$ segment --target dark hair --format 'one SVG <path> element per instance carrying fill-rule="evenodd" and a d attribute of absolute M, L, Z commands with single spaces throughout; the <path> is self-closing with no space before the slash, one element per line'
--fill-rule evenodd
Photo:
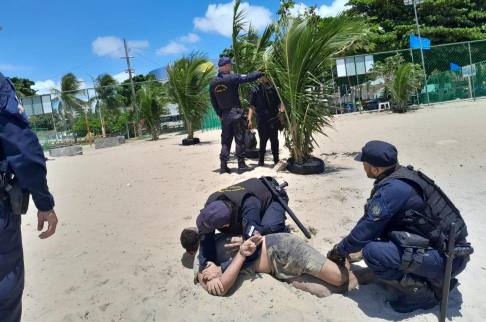
<path fill-rule="evenodd" d="M 226 197 L 224 196 L 218 199 L 221 200 L 230 211 L 231 217 L 230 222 L 236 217 L 238 209 L 237 209 L 235 204 Z"/>
<path fill-rule="evenodd" d="M 187 228 L 182 231 L 180 238 L 181 244 L 184 249 L 189 252 L 196 252 L 198 248 L 199 244 L 199 238 L 197 230 L 196 230 L 192 228 Z"/>

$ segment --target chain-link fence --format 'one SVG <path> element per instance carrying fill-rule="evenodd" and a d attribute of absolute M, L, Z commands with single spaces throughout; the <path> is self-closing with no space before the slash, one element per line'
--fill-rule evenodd
<path fill-rule="evenodd" d="M 383 87 L 373 82 L 373 76 L 369 73 L 372 64 L 368 65 L 368 61 L 377 62 L 384 62 L 386 58 L 400 54 L 405 61 L 420 65 L 424 69 L 426 76 L 426 81 L 416 95 L 411 99 L 415 104 L 434 103 L 449 101 L 457 99 L 473 99 L 486 96 L 486 40 L 473 41 L 432 46 L 427 50 L 423 50 L 423 63 L 420 49 L 407 49 L 376 53 L 362 56 L 355 56 L 336 59 L 343 60 L 346 76 L 341 77 L 338 64 L 333 65 L 332 74 L 334 79 L 338 104 L 346 110 L 360 110 L 360 103 L 365 100 L 376 99 L 383 95 Z"/>
<path fill-rule="evenodd" d="M 134 100 L 130 83 L 68 91 L 57 92 L 50 94 L 21 98 L 21 102 L 28 115 L 31 127 L 38 137 L 45 150 L 57 146 L 75 144 L 87 144 L 97 138 L 115 136 L 123 136 L 127 139 L 149 138 L 154 135 L 154 131 L 159 135 L 165 135 L 171 133 L 186 133 L 186 127 L 177 105 L 169 103 L 168 98 L 162 107 L 145 110 L 141 110 L 138 98 Z M 217 129 L 221 127 L 218 117 L 208 101 L 208 106 L 201 125 L 197 130 L 206 130 Z M 134 89 L 136 94 L 143 85 L 156 86 L 161 86 L 165 81 L 134 82 Z M 137 111 L 142 134 L 141 138 L 137 126 Z"/>

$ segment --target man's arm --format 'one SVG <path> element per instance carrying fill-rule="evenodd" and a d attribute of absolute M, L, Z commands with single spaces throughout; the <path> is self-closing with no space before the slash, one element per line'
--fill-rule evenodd
<path fill-rule="evenodd" d="M 48 230 L 42 233 L 39 237 L 43 239 L 49 237 L 54 234 L 57 224 L 57 218 L 54 209 L 54 199 L 48 189 L 46 176 L 47 172 L 44 154 L 36 135 L 20 117 L 12 115 L 5 111 L 1 111 L 0 122 L 0 139 L 4 155 L 23 188 L 29 191 L 38 210 L 38 230 L 41 231 L 46 220 L 48 223 Z"/>
<path fill-rule="evenodd" d="M 216 113 L 221 119 L 222 116 L 222 110 L 220 109 L 213 89 L 210 89 L 210 98 L 212 106 Z"/>
<path fill-rule="evenodd" d="M 384 184 L 373 198 L 368 209 L 367 215 L 361 219 L 349 235 L 338 244 L 337 249 L 342 255 L 347 256 L 351 253 L 355 253 L 361 251 L 365 245 L 381 236 L 389 221 L 405 204 L 409 198 L 412 192 L 412 188 L 405 183 L 399 180 L 392 180 L 395 182 Z"/>
<path fill-rule="evenodd" d="M 217 281 L 213 280 L 206 284 L 201 273 L 198 274 L 198 279 L 204 289 L 213 295 L 224 295 L 230 290 L 237 278 L 243 264 L 244 264 L 246 257 L 250 256 L 254 253 L 257 248 L 257 246 L 263 242 L 263 236 L 254 236 L 247 240 L 241 245 L 240 250 L 234 258 L 231 264 L 222 275 L 222 276 L 218 278 L 220 284 L 217 283 Z M 214 289 L 209 283 L 213 282 L 216 286 Z M 222 285 L 223 290 L 217 288 Z"/>
<path fill-rule="evenodd" d="M 253 72 L 246 75 L 236 74 L 230 74 L 230 79 L 232 83 L 237 84 L 242 84 L 251 82 L 255 81 L 264 75 L 260 72 Z"/>

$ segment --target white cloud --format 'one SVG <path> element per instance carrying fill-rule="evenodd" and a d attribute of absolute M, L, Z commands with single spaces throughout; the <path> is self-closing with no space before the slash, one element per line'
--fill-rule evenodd
<path fill-rule="evenodd" d="M 182 42 L 191 43 L 193 43 L 197 42 L 201 40 L 199 36 L 193 33 L 190 33 L 186 36 L 181 37 L 178 39 Z"/>
<path fill-rule="evenodd" d="M 156 53 L 158 54 L 156 55 L 178 54 L 183 53 L 187 51 L 187 49 L 184 44 L 173 41 L 170 41 L 170 43 L 164 47 L 160 48 Z"/>
<path fill-rule="evenodd" d="M 23 70 L 27 68 L 25 66 L 21 66 L 9 64 L 1 64 L 0 62 L 0 71 L 4 70 L 13 71 Z"/>
<path fill-rule="evenodd" d="M 36 90 L 38 95 L 51 93 L 51 88 L 55 88 L 59 90 L 61 89 L 60 81 L 56 83 L 52 80 L 49 79 L 45 81 L 36 81 L 34 85 L 33 84 L 32 89 Z"/>
<path fill-rule="evenodd" d="M 324 5 L 320 6 L 316 11 L 316 15 L 317 14 L 322 17 L 335 16 L 345 10 L 349 8 L 346 4 L 347 4 L 349 0 L 334 0 L 330 6 Z M 300 14 L 304 14 L 308 6 L 302 3 L 294 6 L 290 11 L 291 16 L 295 17 Z"/>
<path fill-rule="evenodd" d="M 48 80 L 42 81 L 36 81 L 32 88 L 33 89 L 37 91 L 37 95 L 47 94 L 51 93 L 51 89 L 54 88 L 60 90 L 61 90 L 61 81 L 55 82 L 53 80 L 49 79 Z M 80 82 L 80 89 L 92 88 L 92 85 L 88 85 L 83 79 L 79 78 L 78 79 Z"/>
<path fill-rule="evenodd" d="M 206 12 L 205 17 L 196 17 L 194 20 L 194 24 L 196 28 L 204 32 L 215 32 L 226 37 L 231 37 L 232 33 L 232 22 L 234 2 L 234 1 L 224 4 L 210 4 Z M 265 28 L 272 20 L 272 12 L 263 6 L 251 6 L 247 1 L 240 4 L 240 10 L 245 10 L 246 14 L 247 28 L 251 22 L 251 26 L 259 30 Z"/>
<path fill-rule="evenodd" d="M 116 58 L 120 58 L 124 53 L 123 45 L 123 40 L 120 38 L 112 36 L 108 36 L 104 37 L 99 37 L 93 41 L 92 46 L 93 53 L 99 56 L 103 56 L 109 54 L 109 56 Z M 149 47 L 149 42 L 146 40 L 140 40 L 136 41 L 128 41 L 127 45 L 130 47 L 144 48 Z"/>
<path fill-rule="evenodd" d="M 113 75 L 113 78 L 119 82 L 117 83 L 122 83 L 124 81 L 129 78 L 129 77 L 128 73 L 124 72 L 120 72 L 122 73 L 119 73 L 115 75 Z"/>

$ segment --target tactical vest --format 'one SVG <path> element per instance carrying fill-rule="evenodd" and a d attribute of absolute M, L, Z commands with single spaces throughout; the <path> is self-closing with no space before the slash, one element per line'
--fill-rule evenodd
<path fill-rule="evenodd" d="M 441 189 L 434 181 L 421 172 L 413 170 L 412 166 L 405 167 L 400 166 L 394 172 L 374 186 L 371 194 L 371 198 L 388 180 L 399 179 L 405 181 L 412 182 L 419 186 L 422 190 L 424 203 L 419 210 L 410 209 L 394 215 L 384 231 L 389 235 L 394 232 L 406 232 L 418 235 L 424 238 L 428 241 L 428 246 L 442 253 L 446 252 L 446 247 L 449 236 L 449 228 L 451 223 L 455 222 L 456 226 L 455 240 L 459 242 L 465 238 L 468 234 L 466 225 L 459 211 Z"/>
<path fill-rule="evenodd" d="M 206 203 L 206 207 L 210 203 L 225 197 L 235 204 L 239 212 L 245 199 L 250 196 L 255 196 L 260 201 L 261 205 L 261 214 L 263 214 L 269 206 L 272 201 L 272 195 L 268 189 L 260 180 L 261 179 L 253 178 L 237 184 L 220 190 L 210 195 Z"/>
<path fill-rule="evenodd" d="M 241 108 L 241 103 L 239 98 L 238 87 L 234 85 L 231 81 L 231 77 L 229 73 L 220 73 L 211 81 L 210 85 L 210 89 L 214 94 L 218 103 L 220 109 L 225 110 L 233 108 Z"/>
<path fill-rule="evenodd" d="M 280 101 L 276 89 L 272 86 L 268 84 L 259 84 L 257 91 L 256 104 L 256 108 L 257 118 L 261 120 L 269 120 L 274 119 L 278 116 Z"/>

